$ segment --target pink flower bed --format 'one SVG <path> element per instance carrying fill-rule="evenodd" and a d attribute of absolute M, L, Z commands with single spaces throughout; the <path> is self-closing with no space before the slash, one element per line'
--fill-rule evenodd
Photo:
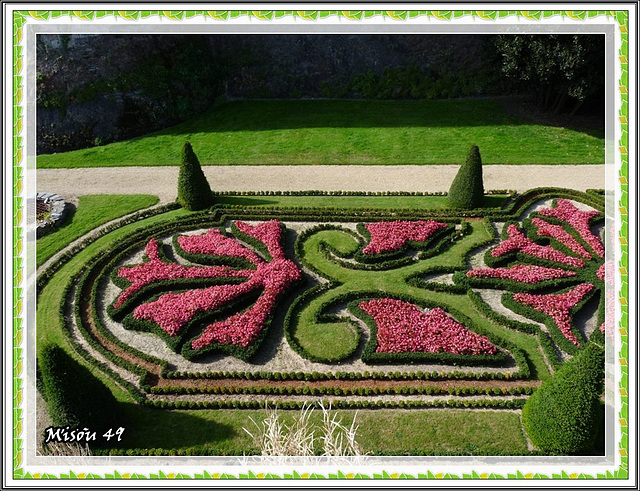
<path fill-rule="evenodd" d="M 534 265 L 516 265 L 508 268 L 479 268 L 471 270 L 466 273 L 466 277 L 485 278 L 496 278 L 509 280 L 522 283 L 533 284 L 548 280 L 577 276 L 575 272 L 554 268 L 550 268 Z"/>
<path fill-rule="evenodd" d="M 390 221 L 371 223 L 365 225 L 371 236 L 370 243 L 363 249 L 363 253 L 372 255 L 387 252 L 393 252 L 399 250 L 405 245 L 407 241 L 424 242 L 428 240 L 437 231 L 447 227 L 447 224 L 430 220 L 428 221 Z"/>
<path fill-rule="evenodd" d="M 273 220 L 254 227 L 237 221 L 238 227 L 245 233 L 264 242 L 273 258 L 271 262 L 266 262 L 253 252 L 245 248 L 236 240 L 225 236 L 215 229 L 199 236 L 183 236 L 178 238 L 181 247 L 187 252 L 242 257 L 256 264 L 257 269 L 237 270 L 224 266 L 184 266 L 173 263 L 163 263 L 159 256 L 157 240 L 151 239 L 145 250 L 149 258 L 148 262 L 134 266 L 124 266 L 118 272 L 119 276 L 133 282 L 120 296 L 114 305 L 116 309 L 134 292 L 145 286 L 158 281 L 186 278 L 223 277 L 239 277 L 248 278 L 244 283 L 219 285 L 177 293 L 171 292 L 161 295 L 157 300 L 137 306 L 133 312 L 133 318 L 153 322 L 169 335 L 174 336 L 198 314 L 216 310 L 246 294 L 256 291 L 261 291 L 260 297 L 250 308 L 225 320 L 208 325 L 201 336 L 192 342 L 192 348 L 196 350 L 204 348 L 212 343 L 232 344 L 245 348 L 257 339 L 277 301 L 287 288 L 300 278 L 300 271 L 292 261 L 285 259 L 280 243 L 281 228 L 279 222 Z"/>
<path fill-rule="evenodd" d="M 197 235 L 179 236 L 177 240 L 181 248 L 187 253 L 244 258 L 254 264 L 259 262 L 258 256 L 252 251 L 244 247 L 235 239 L 225 236 L 217 229 L 212 229 L 203 234 Z"/>
<path fill-rule="evenodd" d="M 237 221 L 235 223 L 236 227 L 243 233 L 263 243 L 266 247 L 273 259 L 284 259 L 284 253 L 281 244 L 281 231 L 280 222 L 274 219 L 269 221 L 253 226 L 245 222 Z"/>
<path fill-rule="evenodd" d="M 564 336 L 576 346 L 581 346 L 571 329 L 572 328 L 570 311 L 595 287 L 591 284 L 585 283 L 577 286 L 568 292 L 560 294 L 551 294 L 543 295 L 522 293 L 518 293 L 513 296 L 513 299 L 520 303 L 531 307 L 552 317 L 554 321 Z"/>
<path fill-rule="evenodd" d="M 263 293 L 251 308 L 244 312 L 235 315 L 223 321 L 208 325 L 200 338 L 193 341 L 191 346 L 195 350 L 201 349 L 213 343 L 232 344 L 246 348 L 256 339 L 264 327 L 266 321 L 280 296 L 296 281 L 300 278 L 300 272 L 294 262 L 284 259 L 280 259 L 269 263 L 263 263 L 259 265 L 258 270 L 251 281 L 263 288 Z"/>
<path fill-rule="evenodd" d="M 556 250 L 551 246 L 542 246 L 535 243 L 523 234 L 514 224 L 510 224 L 507 229 L 507 234 L 509 238 L 503 241 L 491 251 L 491 255 L 497 258 L 513 252 L 520 252 L 524 254 L 578 268 L 583 268 L 585 264 L 584 260 L 566 255 Z"/>
<path fill-rule="evenodd" d="M 118 271 L 118 276 L 131 282 L 130 286 L 123 291 L 114 304 L 114 308 L 118 308 L 133 294 L 145 286 L 165 280 L 204 278 L 216 278 L 227 277 L 232 278 L 247 277 L 251 274 L 251 270 L 238 270 L 225 266 L 185 266 L 175 263 L 166 263 L 160 259 L 158 251 L 159 244 L 154 237 L 149 242 L 144 250 L 150 261 L 133 266 L 123 266 Z"/>
<path fill-rule="evenodd" d="M 462 355 L 489 355 L 497 353 L 497 348 L 486 338 L 470 331 L 452 318 L 442 308 L 435 308 L 426 313 L 416 305 L 404 301 L 388 298 L 383 298 L 360 302 L 359 307 L 374 318 L 377 328 L 377 340 L 378 346 L 375 352 L 386 353 L 397 353 L 414 352 L 437 353 L 443 352 Z"/>
<path fill-rule="evenodd" d="M 538 234 L 541 236 L 553 238 L 564 245 L 572 251 L 587 260 L 591 260 L 591 254 L 570 234 L 560 225 L 551 224 L 537 217 L 532 219 L 532 223 L 536 226 Z"/>
<path fill-rule="evenodd" d="M 604 247 L 599 238 L 592 233 L 589 224 L 590 220 L 600 213 L 597 211 L 581 211 L 567 199 L 558 199 L 556 208 L 544 208 L 539 211 L 540 215 L 553 217 L 560 220 L 565 221 L 571 225 L 599 257 L 604 257 Z"/>

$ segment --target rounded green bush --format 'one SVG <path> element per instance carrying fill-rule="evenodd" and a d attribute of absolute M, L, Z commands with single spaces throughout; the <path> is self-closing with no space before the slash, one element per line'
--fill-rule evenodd
<path fill-rule="evenodd" d="M 201 210 L 212 205 L 212 194 L 210 186 L 202 170 L 200 163 L 191 146 L 190 142 L 186 141 L 184 146 L 178 181 L 178 193 L 177 202 L 184 208 L 191 210 Z"/>
<path fill-rule="evenodd" d="M 470 149 L 465 162 L 460 168 L 451 185 L 448 196 L 451 207 L 459 209 L 465 209 L 469 210 L 481 207 L 484 195 L 482 164 L 479 148 L 475 145 Z"/>
<path fill-rule="evenodd" d="M 533 444 L 543 451 L 566 454 L 579 453 L 592 447 L 597 437 L 601 416 L 599 409 L 600 405 L 600 395 L 603 389 L 604 371 L 604 349 L 598 345 L 590 344 L 574 357 L 568 361 L 529 398 L 522 411 L 523 424 Z"/>
<path fill-rule="evenodd" d="M 110 428 L 126 425 L 119 417 L 118 403 L 108 388 L 95 378 L 91 372 L 65 352 L 59 345 L 49 345 L 43 348 L 38 358 L 38 363 L 42 380 L 43 396 L 49 409 L 49 413 L 54 426 L 85 427 L 97 431 L 104 431 Z"/>

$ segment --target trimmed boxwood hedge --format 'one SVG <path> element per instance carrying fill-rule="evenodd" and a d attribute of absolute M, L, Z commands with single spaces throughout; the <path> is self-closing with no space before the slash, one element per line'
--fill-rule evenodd
<path fill-rule="evenodd" d="M 241 269 L 256 269 L 256 265 L 244 258 L 236 256 L 219 256 L 208 254 L 198 254 L 186 252 L 180 245 L 178 239 L 181 235 L 176 233 L 172 238 L 171 242 L 173 247 L 173 251 L 180 257 L 195 264 L 208 265 L 217 265 L 228 266 Z M 228 237 L 230 235 L 226 234 L 223 227 L 212 227 L 221 231 L 224 236 Z"/>
<path fill-rule="evenodd" d="M 529 306 L 523 304 L 513 299 L 513 294 L 509 293 L 504 293 L 501 298 L 503 305 L 514 312 L 546 325 L 552 338 L 557 346 L 569 354 L 573 355 L 577 353 L 580 348 L 569 341 L 560 331 L 552 317 Z M 598 291 L 593 290 L 584 296 L 582 300 L 571 310 L 570 314 L 572 318 L 574 313 L 582 309 L 587 302 L 589 302 Z M 578 341 L 582 346 L 586 341 L 581 332 L 572 324 L 572 332 Z M 558 291 L 559 294 L 569 291 L 571 288 Z"/>
<path fill-rule="evenodd" d="M 523 424 L 531 440 L 536 446 L 545 451 L 570 454 L 585 451 L 594 444 L 601 421 L 599 409 L 604 380 L 604 348 L 592 343 L 573 358 L 569 360 L 529 398 L 522 411 Z"/>
<path fill-rule="evenodd" d="M 450 205 L 454 208 L 459 209 L 472 209 L 481 205 L 484 194 L 482 163 L 480 152 L 477 145 L 473 145 L 469 151 L 464 164 L 460 167 L 451 185 L 448 196 Z"/>

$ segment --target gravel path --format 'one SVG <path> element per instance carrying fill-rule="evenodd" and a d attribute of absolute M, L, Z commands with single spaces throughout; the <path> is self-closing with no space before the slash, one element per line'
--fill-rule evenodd
<path fill-rule="evenodd" d="M 458 169 L 458 165 L 422 166 L 237 166 L 203 167 L 213 191 L 277 191 L 312 190 L 335 191 L 421 191 L 426 192 L 447 191 Z M 65 169 L 38 169 L 37 174 L 37 190 L 42 191 L 54 191 L 63 196 L 77 196 L 87 194 L 152 194 L 160 197 L 161 202 L 173 201 L 176 196 L 178 167 L 112 167 L 108 168 Z M 483 167 L 485 189 L 509 189 L 521 192 L 532 188 L 544 186 L 565 187 L 583 191 L 590 188 L 605 188 L 605 165 L 493 165 Z"/>

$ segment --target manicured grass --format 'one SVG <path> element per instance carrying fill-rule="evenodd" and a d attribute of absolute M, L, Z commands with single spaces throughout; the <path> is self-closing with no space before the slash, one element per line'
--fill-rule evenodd
<path fill-rule="evenodd" d="M 291 207 L 336 208 L 365 208 L 394 209 L 412 209 L 431 210 L 448 208 L 449 204 L 447 196 L 254 196 L 249 197 L 241 196 L 217 196 L 215 200 L 216 204 L 229 205 L 256 206 L 261 207 L 268 206 Z M 507 202 L 508 197 L 504 195 L 491 195 L 484 198 L 483 207 L 500 207 Z"/>
<path fill-rule="evenodd" d="M 37 240 L 36 247 L 36 262 L 38 267 L 56 253 L 78 238 L 95 228 L 110 221 L 138 210 L 152 206 L 158 202 L 158 197 L 147 195 L 86 195 L 80 197 L 78 207 L 67 216 L 62 224 L 51 232 Z"/>
<path fill-rule="evenodd" d="M 185 141 L 189 139 L 202 165 L 309 165 L 313 164 L 370 165 L 404 165 L 461 164 L 472 143 L 479 146 L 484 164 L 604 164 L 604 138 L 563 128 L 539 125 L 509 116 L 495 100 L 480 100 L 394 101 L 356 101 L 334 100 L 306 101 L 237 101 L 217 107 L 194 119 L 174 127 L 131 140 L 82 150 L 37 157 L 37 168 L 180 165 L 180 153 Z"/>
<path fill-rule="evenodd" d="M 486 455 L 505 453 L 527 455 L 528 451 L 521 427 L 519 413 L 512 411 L 486 411 L 480 410 L 430 409 L 426 410 L 359 410 L 356 419 L 358 425 L 357 438 L 364 453 L 374 454 L 405 455 L 418 452 L 427 454 L 452 453 L 463 455 Z M 260 424 L 265 416 L 265 412 L 252 410 L 232 411 L 212 410 L 188 411 L 158 411 L 127 404 L 126 409 L 130 431 L 118 448 L 145 448 L 184 449 L 195 446 L 204 446 L 213 454 L 240 455 L 244 453 L 257 453 L 257 449 L 243 427 L 255 434 L 256 428 L 249 418 Z M 279 411 L 282 420 L 290 425 L 298 416 L 298 411 Z M 354 418 L 354 411 L 336 411 L 347 427 Z M 321 426 L 321 411 L 315 410 L 311 417 L 312 423 Z M 317 441 L 319 451 L 321 442 Z"/>

